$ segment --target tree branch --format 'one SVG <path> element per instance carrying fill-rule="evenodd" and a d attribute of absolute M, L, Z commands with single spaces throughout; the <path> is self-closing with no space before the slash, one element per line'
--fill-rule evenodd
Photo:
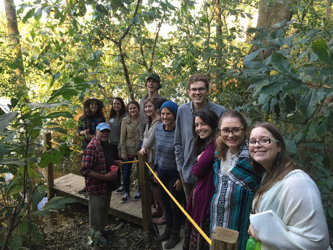
<path fill-rule="evenodd" d="M 166 13 L 165 11 L 163 15 L 163 16 L 160 21 L 157 27 L 156 35 L 155 38 L 153 47 L 152 52 L 150 64 L 148 71 L 149 72 L 151 72 L 154 60 L 155 49 L 156 47 L 157 42 L 159 35 L 160 29 L 165 17 Z"/>
<path fill-rule="evenodd" d="M 140 0 L 138 0 L 136 6 L 135 11 L 134 11 L 132 19 L 130 23 L 126 29 L 121 37 L 120 36 L 119 43 L 121 43 L 124 38 L 125 38 L 128 33 L 130 29 L 133 24 L 133 20 L 134 20 L 137 14 L 139 6 L 140 6 Z"/>

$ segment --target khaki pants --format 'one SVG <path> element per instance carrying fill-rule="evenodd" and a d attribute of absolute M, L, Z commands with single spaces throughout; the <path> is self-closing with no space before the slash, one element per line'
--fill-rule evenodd
<path fill-rule="evenodd" d="M 102 234 L 104 230 L 104 229 L 107 225 L 108 221 L 108 211 L 110 207 L 110 201 L 112 192 L 107 192 L 107 197 L 103 197 L 96 195 L 90 194 L 89 197 L 89 223 L 90 227 L 96 231 L 98 231 Z"/>

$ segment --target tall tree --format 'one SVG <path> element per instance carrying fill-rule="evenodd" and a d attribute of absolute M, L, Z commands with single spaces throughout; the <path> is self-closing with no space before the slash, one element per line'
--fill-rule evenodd
<path fill-rule="evenodd" d="M 4 0 L 4 4 L 5 8 L 7 23 L 7 28 L 9 40 L 10 47 L 11 47 L 14 54 L 15 62 L 17 64 L 17 68 L 14 70 L 17 78 L 15 82 L 21 87 L 25 87 L 24 72 L 24 68 L 23 64 L 21 48 L 20 41 L 20 34 L 18 29 L 17 18 L 16 10 L 15 5 L 13 0 Z"/>

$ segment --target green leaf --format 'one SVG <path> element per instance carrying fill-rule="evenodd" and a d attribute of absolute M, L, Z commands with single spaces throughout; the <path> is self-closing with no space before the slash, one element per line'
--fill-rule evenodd
<path fill-rule="evenodd" d="M 320 71 L 320 75 L 324 77 L 329 77 L 333 75 L 333 68 L 331 67 L 327 68 L 321 68 Z"/>
<path fill-rule="evenodd" d="M 72 98 L 71 97 L 78 95 L 80 93 L 75 89 L 77 88 L 71 87 L 68 87 L 58 90 L 53 91 L 52 96 L 52 98 L 62 95 L 64 98 L 68 100 Z"/>
<path fill-rule="evenodd" d="M 15 160 L 8 159 L 0 161 L 0 165 L 15 165 L 21 167 L 22 167 L 26 164 L 24 162 L 20 160 Z"/>
<path fill-rule="evenodd" d="M 295 79 L 296 77 L 292 72 L 292 70 L 290 66 L 289 61 L 284 59 L 284 58 L 280 53 L 274 52 L 273 51 L 271 58 L 271 63 L 275 69 L 282 73 L 283 74 L 293 76 Z"/>
<path fill-rule="evenodd" d="M 43 237 L 41 233 L 37 231 L 33 231 L 33 234 L 35 238 L 37 243 L 41 243 L 43 239 Z"/>
<path fill-rule="evenodd" d="M 330 190 L 333 186 L 333 176 L 330 177 L 328 177 L 326 182 L 328 187 L 329 187 Z"/>
<path fill-rule="evenodd" d="M 21 219 L 19 223 L 19 226 L 18 227 L 21 234 L 26 234 L 28 231 L 28 224 L 26 220 L 22 219 Z"/>
<path fill-rule="evenodd" d="M 265 94 L 273 96 L 275 96 L 281 91 L 283 86 L 287 84 L 284 82 L 273 82 L 273 83 L 262 87 L 261 92 L 259 93 L 264 94 Z"/>
<path fill-rule="evenodd" d="M 22 20 L 23 23 L 26 23 L 27 20 L 33 16 L 35 12 L 35 8 L 33 8 L 29 10 Z"/>
<path fill-rule="evenodd" d="M 7 153 L 8 155 L 8 151 L 7 148 L 3 145 L 5 144 L 0 143 L 0 161 L 4 159 L 3 158 Z"/>
<path fill-rule="evenodd" d="M 43 117 L 44 118 L 55 118 L 60 117 L 73 118 L 73 115 L 69 112 L 65 111 L 63 112 L 56 112 L 49 114 L 48 115 Z"/>
<path fill-rule="evenodd" d="M 18 185 L 16 186 L 10 190 L 9 194 L 13 196 L 13 195 L 21 193 L 23 189 L 23 185 Z"/>
<path fill-rule="evenodd" d="M 35 19 L 35 20 L 39 20 L 40 19 L 42 15 L 43 7 L 40 7 L 34 15 Z"/>
<path fill-rule="evenodd" d="M 316 130 L 317 135 L 320 137 L 324 137 L 327 132 L 327 128 L 329 127 L 328 120 L 329 119 L 324 119 L 318 126 Z"/>
<path fill-rule="evenodd" d="M 305 119 L 307 119 L 315 110 L 315 97 L 316 93 L 315 93 L 314 89 L 310 89 L 308 93 L 301 98 L 299 106 L 301 112 Z"/>
<path fill-rule="evenodd" d="M 51 153 L 47 152 L 45 153 L 41 156 L 41 160 L 39 166 L 39 167 L 43 168 L 47 167 L 51 162 L 52 164 L 52 158 L 51 160 L 50 154 Z"/>
<path fill-rule="evenodd" d="M 249 55 L 248 54 L 245 58 L 244 56 L 243 62 L 248 62 L 254 59 L 260 52 L 264 50 L 264 48 L 261 48 L 257 50 Z"/>
<path fill-rule="evenodd" d="M 18 113 L 18 112 L 15 111 L 15 112 L 6 113 L 6 114 L 0 116 L 0 132 L 4 130 L 16 117 Z"/>
<path fill-rule="evenodd" d="M 51 131 L 55 131 L 65 134 L 67 134 L 67 131 L 64 129 L 60 127 L 56 127 L 52 128 L 45 128 L 42 130 Z"/>
<path fill-rule="evenodd" d="M 61 155 L 65 157 L 69 157 L 70 153 L 70 149 L 67 144 L 61 144 L 59 148 Z"/>
<path fill-rule="evenodd" d="M 20 237 L 18 236 L 16 236 L 12 238 L 12 241 L 10 245 L 9 249 L 14 250 L 16 250 L 20 249 L 21 245 L 22 247 L 22 242 Z"/>
<path fill-rule="evenodd" d="M 74 203 L 77 201 L 74 199 L 70 198 L 66 198 L 58 196 L 53 198 L 46 203 L 44 207 L 44 211 L 46 209 L 65 209 L 67 203 Z"/>
<path fill-rule="evenodd" d="M 293 140 L 289 140 L 285 139 L 286 150 L 291 153 L 295 153 L 297 152 L 297 148 L 295 142 Z"/>
<path fill-rule="evenodd" d="M 32 208 L 34 211 L 37 207 L 37 206 L 40 202 L 45 196 L 46 193 L 45 192 L 41 192 L 37 191 L 33 194 L 32 201 Z"/>
<path fill-rule="evenodd" d="M 330 146 L 328 144 L 317 142 L 319 143 L 315 142 L 311 142 L 313 143 L 305 143 L 301 145 L 311 148 L 318 149 L 324 149 Z"/>
<path fill-rule="evenodd" d="M 329 50 L 329 49 L 325 41 L 326 40 L 321 39 L 313 43 L 312 46 L 313 51 L 316 53 L 320 60 L 332 66 L 333 66 L 333 57 Z"/>
<path fill-rule="evenodd" d="M 27 103 L 25 104 L 34 108 L 52 108 L 60 106 L 64 106 L 64 105 L 68 106 L 68 103 L 65 102 L 61 103 Z"/>
<path fill-rule="evenodd" d="M 49 210 L 37 210 L 35 211 L 29 214 L 32 214 L 30 215 L 45 216 L 50 216 L 50 214 Z"/>

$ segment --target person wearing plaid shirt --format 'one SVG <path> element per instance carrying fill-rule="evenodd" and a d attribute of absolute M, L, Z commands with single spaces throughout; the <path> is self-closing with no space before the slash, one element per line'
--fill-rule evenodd
<path fill-rule="evenodd" d="M 111 245 L 111 240 L 106 238 L 109 236 L 104 229 L 107 224 L 108 212 L 110 205 L 112 191 L 116 189 L 117 172 L 111 172 L 109 167 L 115 164 L 121 165 L 121 160 L 114 160 L 109 142 L 110 128 L 109 124 L 105 123 L 100 123 L 96 128 L 96 135 L 87 146 L 83 154 L 81 170 L 81 173 L 85 178 L 87 190 L 87 195 L 89 195 L 89 225 L 95 232 L 99 231 L 102 236 L 100 238 L 98 244 Z"/>

